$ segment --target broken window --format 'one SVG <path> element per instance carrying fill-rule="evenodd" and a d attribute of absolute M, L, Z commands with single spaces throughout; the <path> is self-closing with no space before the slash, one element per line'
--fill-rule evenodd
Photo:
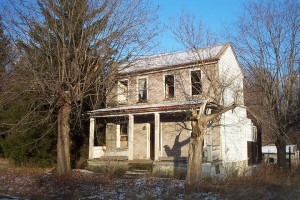
<path fill-rule="evenodd" d="M 124 124 L 120 124 L 120 148 L 124 148 L 128 147 L 128 124 L 126 123 Z"/>
<path fill-rule="evenodd" d="M 128 99 L 128 80 L 121 80 L 123 81 L 119 81 L 118 84 L 118 102 L 121 103 L 127 103 Z"/>
<path fill-rule="evenodd" d="M 174 98 L 174 75 L 166 75 L 165 78 L 165 97 L 166 99 L 173 98 Z"/>
<path fill-rule="evenodd" d="M 201 70 L 197 70 L 195 71 L 191 71 L 191 79 L 192 91 L 192 95 L 197 95 L 201 94 L 202 90 L 201 77 Z"/>
<path fill-rule="evenodd" d="M 138 79 L 138 101 L 147 101 L 147 79 L 145 78 L 140 78 L 142 79 Z"/>

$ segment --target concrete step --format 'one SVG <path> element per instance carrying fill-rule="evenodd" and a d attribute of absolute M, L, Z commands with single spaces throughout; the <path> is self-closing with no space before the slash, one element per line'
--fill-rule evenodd
<path fill-rule="evenodd" d="M 150 163 L 130 163 L 128 164 L 129 168 L 129 170 L 143 170 L 152 171 L 153 166 L 152 162 Z"/>
<path fill-rule="evenodd" d="M 127 170 L 125 174 L 128 175 L 148 175 L 151 173 L 147 170 L 135 169 L 131 170 Z"/>

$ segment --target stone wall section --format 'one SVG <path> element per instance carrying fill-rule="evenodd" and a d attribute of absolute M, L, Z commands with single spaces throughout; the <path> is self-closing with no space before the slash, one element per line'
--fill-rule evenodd
<path fill-rule="evenodd" d="M 188 154 L 189 144 L 190 139 L 191 129 L 183 128 L 187 123 L 189 127 L 190 126 L 190 122 L 184 122 L 186 123 L 178 122 L 162 122 L 161 124 L 162 138 L 162 158 L 170 157 L 172 159 L 179 160 L 183 158 L 187 158 Z"/>

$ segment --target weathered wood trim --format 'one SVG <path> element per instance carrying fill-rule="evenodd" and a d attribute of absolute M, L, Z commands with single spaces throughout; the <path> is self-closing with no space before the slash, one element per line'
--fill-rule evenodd
<path fill-rule="evenodd" d="M 155 144 L 154 156 L 154 160 L 158 160 L 158 159 L 161 155 L 161 153 L 159 149 L 161 148 L 159 148 L 160 144 L 159 142 L 160 134 L 160 115 L 159 113 L 155 113 L 154 115 L 155 119 L 154 122 L 155 120 L 155 132 L 154 136 Z"/>
<path fill-rule="evenodd" d="M 89 134 L 90 132 L 89 137 L 89 159 L 93 159 L 94 149 L 94 136 L 95 132 L 94 134 L 95 130 L 94 132 L 95 126 L 95 118 L 90 118 L 90 125 Z"/>
<path fill-rule="evenodd" d="M 133 151 L 134 153 L 133 146 L 133 140 L 134 124 L 134 117 L 131 113 L 129 116 L 128 114 L 128 145 L 129 151 L 128 160 L 133 160 Z"/>

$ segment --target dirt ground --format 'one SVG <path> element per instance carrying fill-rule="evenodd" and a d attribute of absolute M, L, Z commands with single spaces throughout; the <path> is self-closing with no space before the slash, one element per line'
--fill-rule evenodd
<path fill-rule="evenodd" d="M 299 170 L 294 170 L 291 172 L 284 172 L 271 168 L 266 168 L 259 171 L 249 177 L 232 177 L 226 180 L 219 181 L 209 180 L 204 180 L 203 187 L 191 194 L 184 194 L 184 180 L 178 180 L 169 178 L 149 177 L 134 177 L 126 175 L 110 176 L 104 173 L 85 170 L 74 170 L 70 175 L 63 177 L 58 177 L 48 169 L 28 168 L 18 168 L 10 166 L 7 162 L 0 160 L 0 199 L 6 196 L 17 199 L 244 199 L 242 200 L 251 199 L 300 199 L 300 187 Z"/>

